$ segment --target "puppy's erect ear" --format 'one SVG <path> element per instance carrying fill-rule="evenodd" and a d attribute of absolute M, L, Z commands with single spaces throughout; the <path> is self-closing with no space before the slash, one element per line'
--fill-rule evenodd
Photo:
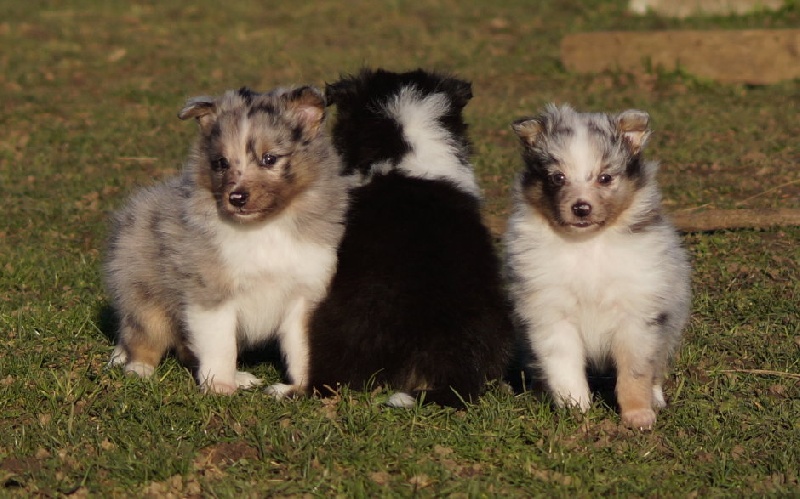
<path fill-rule="evenodd" d="M 512 123 L 512 128 L 519 138 L 524 146 L 533 146 L 541 137 L 545 129 L 545 125 L 543 117 L 527 117 L 516 120 Z"/>
<path fill-rule="evenodd" d="M 326 106 L 330 106 L 336 103 L 338 93 L 337 84 L 331 84 L 325 83 L 325 92 Z"/>
<path fill-rule="evenodd" d="M 287 111 L 292 119 L 302 126 L 305 136 L 309 138 L 316 136 L 319 132 L 325 119 L 325 113 L 326 101 L 325 97 L 320 90 L 310 86 L 304 86 L 285 93 L 281 97 L 285 102 Z"/>
<path fill-rule="evenodd" d="M 202 131 L 207 131 L 216 118 L 217 103 L 215 97 L 203 96 L 190 98 L 178 114 L 179 119 L 184 120 L 195 117 Z"/>
<path fill-rule="evenodd" d="M 617 130 L 621 135 L 626 145 L 632 154 L 638 154 L 644 146 L 651 132 L 649 125 L 649 114 L 643 111 L 631 109 L 619 113 L 615 118 Z"/>
<path fill-rule="evenodd" d="M 325 89 L 325 98 L 328 106 L 341 103 L 345 95 L 351 92 L 356 86 L 355 80 L 351 77 L 347 78 L 343 78 L 336 82 L 331 84 L 326 84 Z"/>
<path fill-rule="evenodd" d="M 471 83 L 467 81 L 455 78 L 451 78 L 446 80 L 449 84 L 449 93 L 454 104 L 460 108 L 464 108 L 473 96 Z"/>

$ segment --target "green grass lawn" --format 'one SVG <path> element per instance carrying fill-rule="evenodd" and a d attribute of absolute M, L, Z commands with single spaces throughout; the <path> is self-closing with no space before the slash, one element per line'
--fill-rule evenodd
<path fill-rule="evenodd" d="M 344 496 L 592 496 L 596 495 L 679 496 L 800 495 L 800 228 L 746 230 L 684 235 L 695 266 L 693 314 L 681 353 L 665 390 L 672 405 L 661 413 L 654 432 L 640 433 L 622 428 L 615 410 L 602 400 L 585 416 L 555 409 L 536 391 L 513 395 L 498 387 L 464 413 L 428 406 L 405 412 L 381 407 L 386 392 L 344 392 L 336 399 L 276 401 L 258 390 L 227 398 L 200 395 L 187 371 L 168 358 L 150 381 L 132 379 L 106 367 L 114 336 L 99 272 L 109 211 L 119 206 L 134 188 L 163 179 L 179 170 L 196 128 L 175 118 L 186 98 L 246 85 L 262 90 L 281 85 L 330 82 L 365 65 L 402 69 L 421 67 L 450 71 L 472 81 L 475 97 L 466 110 L 475 147 L 474 164 L 486 197 L 486 217 L 498 228 L 507 214 L 509 186 L 520 162 L 510 122 L 552 101 L 569 102 L 582 110 L 617 111 L 633 106 L 650 111 L 655 131 L 648 154 L 662 160 L 661 178 L 667 209 L 800 207 L 800 81 L 762 87 L 720 85 L 671 71 L 568 75 L 559 62 L 559 39 L 579 30 L 800 27 L 800 5 L 794 2 L 781 12 L 747 17 L 678 21 L 627 16 L 624 1 L 539 0 L 290 2 L 197 1 L 34 1 L 0 3 L 0 210 L 0 495 L 199 496 L 339 495 Z M 256 363 L 251 370 L 274 383 L 281 375 L 272 363 Z"/>

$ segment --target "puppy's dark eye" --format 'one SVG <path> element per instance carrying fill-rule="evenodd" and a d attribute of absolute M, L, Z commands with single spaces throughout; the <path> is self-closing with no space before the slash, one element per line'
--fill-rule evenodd
<path fill-rule="evenodd" d="M 550 181 L 553 185 L 558 186 L 562 186 L 564 185 L 566 180 L 566 176 L 562 173 L 558 172 L 559 173 L 554 173 L 550 175 Z"/>
<path fill-rule="evenodd" d="M 597 181 L 602 185 L 607 185 L 611 183 L 613 179 L 613 176 L 609 174 L 602 174 L 598 176 Z"/>
<path fill-rule="evenodd" d="M 222 172 L 228 170 L 230 165 L 227 159 L 222 157 L 216 159 L 211 162 L 211 167 L 213 171 L 218 172 Z"/>
<path fill-rule="evenodd" d="M 276 164 L 279 158 L 279 157 L 273 154 L 268 153 L 264 153 L 259 160 L 258 163 L 260 167 L 270 168 Z"/>

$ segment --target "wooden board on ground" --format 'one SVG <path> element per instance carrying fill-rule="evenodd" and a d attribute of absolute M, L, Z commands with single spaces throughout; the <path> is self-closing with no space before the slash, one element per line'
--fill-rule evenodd
<path fill-rule="evenodd" d="M 661 16 L 682 18 L 696 16 L 728 15 L 735 14 L 740 15 L 765 10 L 777 10 L 785 6 L 785 0 L 629 0 L 629 10 L 637 14 L 644 14 L 651 11 Z"/>
<path fill-rule="evenodd" d="M 748 229 L 767 229 L 777 227 L 800 227 L 800 209 L 784 208 L 773 209 L 769 208 L 761 209 L 711 209 L 703 211 L 694 211 L 690 208 L 667 214 L 671 221 L 680 232 L 688 233 L 693 232 L 707 232 L 723 230 Z M 506 230 L 506 217 L 487 214 L 485 218 L 485 222 L 496 239 L 501 240 Z"/>
<path fill-rule="evenodd" d="M 611 71 L 641 72 L 648 67 L 653 69 L 660 68 L 669 71 L 680 69 L 696 76 L 722 82 L 760 85 L 776 83 L 785 80 L 800 78 L 800 29 L 782 29 L 778 30 L 700 30 L 641 32 L 602 32 L 573 34 L 565 37 L 561 43 L 561 59 L 567 70 L 580 73 Z"/>
<path fill-rule="evenodd" d="M 710 210 L 699 212 L 680 211 L 669 215 L 678 229 L 684 232 L 699 232 L 732 229 L 749 228 L 764 229 L 781 226 L 800 226 L 800 210 L 785 208 L 781 209 L 748 209 Z"/>

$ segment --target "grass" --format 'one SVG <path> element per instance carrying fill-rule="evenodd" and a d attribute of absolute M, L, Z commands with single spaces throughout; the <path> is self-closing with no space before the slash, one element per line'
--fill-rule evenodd
<path fill-rule="evenodd" d="M 592 75 L 568 74 L 559 63 L 558 42 L 565 33 L 605 29 L 730 28 L 797 27 L 800 15 L 796 1 L 777 13 L 680 21 L 626 16 L 623 1 L 473 1 L 309 3 L 196 2 L 44 1 L 0 3 L 0 99 L 2 103 L 0 147 L 0 379 L 0 496 L 64 495 L 239 496 L 295 495 L 394 496 L 648 495 L 679 496 L 799 495 L 800 449 L 800 229 L 743 230 L 684 236 L 695 266 L 693 316 L 666 392 L 671 402 L 650 434 L 623 429 L 611 404 L 600 400 L 586 416 L 554 409 L 536 391 L 513 395 L 496 387 L 465 413 L 429 406 L 398 412 L 379 406 L 387 393 L 348 391 L 331 400 L 305 399 L 277 402 L 257 390 L 226 398 L 199 395 L 188 373 L 173 360 L 164 361 L 154 380 L 131 379 L 105 367 L 113 334 L 99 272 L 107 215 L 136 187 L 165 178 L 179 169 L 195 129 L 174 117 L 187 97 L 247 85 L 260 89 L 295 83 L 321 84 L 366 65 L 403 69 L 421 66 L 452 71 L 474 82 L 475 100 L 466 108 L 474 141 L 476 170 L 485 193 L 487 218 L 500 224 L 507 212 L 509 183 L 520 163 L 508 123 L 554 99 L 588 110 L 616 110 L 634 106 L 650 111 L 656 128 L 649 154 L 663 161 L 661 177 L 667 209 L 800 207 L 798 80 L 767 87 L 726 86 L 660 70 Z M 272 363 L 257 363 L 252 371 L 275 382 L 281 375 Z"/>

